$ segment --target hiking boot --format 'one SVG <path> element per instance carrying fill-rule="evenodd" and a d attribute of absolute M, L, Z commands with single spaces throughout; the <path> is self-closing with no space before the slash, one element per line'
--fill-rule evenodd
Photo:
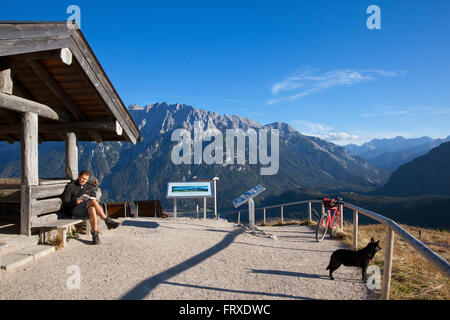
<path fill-rule="evenodd" d="M 119 223 L 115 221 L 109 217 L 108 216 L 105 220 L 105 223 L 108 229 L 114 229 L 118 227 L 119 227 L 120 223 Z"/>
<path fill-rule="evenodd" d="M 100 238 L 99 237 L 99 233 L 96 231 L 92 232 L 91 233 L 93 239 L 93 242 L 96 244 L 100 244 L 101 242 Z"/>

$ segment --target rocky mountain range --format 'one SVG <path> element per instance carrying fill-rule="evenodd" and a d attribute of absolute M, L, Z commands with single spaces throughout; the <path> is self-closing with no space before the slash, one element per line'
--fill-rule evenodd
<path fill-rule="evenodd" d="M 450 136 L 443 139 L 434 139 L 429 137 L 411 138 L 406 138 L 398 136 L 398 137 L 386 139 L 374 139 L 360 146 L 351 144 L 343 146 L 353 154 L 364 159 L 376 167 L 383 169 L 389 172 L 393 172 L 400 166 L 411 161 L 416 158 L 425 154 L 434 148 L 445 142 L 450 141 Z"/>
<path fill-rule="evenodd" d="M 372 193 L 375 194 L 393 196 L 408 196 L 431 195 L 443 195 L 450 196 L 450 142 L 445 142 L 430 151 L 426 154 L 417 158 L 410 162 L 399 167 L 390 177 L 387 184 Z"/>
<path fill-rule="evenodd" d="M 135 145 L 121 142 L 106 142 L 99 144 L 91 142 L 79 142 L 79 168 L 90 170 L 99 179 L 105 201 L 161 199 L 166 207 L 173 205 L 165 199 L 168 181 L 191 181 L 193 176 L 212 177 L 217 175 L 220 179 L 217 186 L 219 208 L 231 208 L 232 200 L 256 184 L 263 184 L 267 190 L 261 195 L 261 199 L 279 194 L 287 190 L 298 188 L 311 188 L 325 192 L 341 190 L 362 192 L 373 190 L 387 181 L 388 173 L 375 167 L 359 157 L 353 155 L 346 149 L 315 137 L 306 136 L 284 123 L 275 123 L 263 125 L 250 119 L 231 115 L 221 115 L 182 104 L 155 103 L 144 107 L 133 105 L 129 106 L 129 112 L 140 129 L 143 140 Z M 207 164 L 203 162 L 199 164 L 194 163 L 194 158 L 190 163 L 174 164 L 171 154 L 178 141 L 173 141 L 172 137 L 174 130 L 182 128 L 194 138 L 196 122 L 205 131 L 212 128 L 223 133 L 227 130 L 255 130 L 259 135 L 264 129 L 268 131 L 268 155 L 272 149 L 271 130 L 279 129 L 279 168 L 275 175 L 261 175 L 261 169 L 268 166 L 259 162 L 249 163 L 249 139 L 245 145 L 245 163 L 238 163 L 239 153 L 235 154 L 233 164 L 219 163 Z M 64 177 L 65 150 L 63 143 L 46 143 L 39 144 L 39 177 Z M 19 177 L 20 151 L 18 143 L 11 145 L 4 143 L 0 145 L 2 157 L 0 161 L 0 177 Z M 185 201 L 179 204 L 180 209 L 187 206 L 192 208 L 192 201 Z M 200 145 L 204 151 L 211 142 L 204 141 Z M 223 152 L 226 159 L 225 141 L 222 150 L 218 149 L 212 153 Z"/>

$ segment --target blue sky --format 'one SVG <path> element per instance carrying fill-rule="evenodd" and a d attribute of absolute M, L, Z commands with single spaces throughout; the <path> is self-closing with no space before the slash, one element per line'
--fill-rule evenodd
<path fill-rule="evenodd" d="M 409 137 L 430 136 L 436 138 L 450 136 L 450 0 L 418 1 L 412 0 L 384 1 L 374 0 L 320 1 L 209 1 L 132 1 L 120 2 L 92 1 L 12 1 L 2 4 L 0 20 L 65 21 L 70 15 L 65 10 L 73 3 L 81 8 L 81 29 L 125 104 L 143 105 L 158 102 L 183 103 L 222 114 L 234 114 L 251 118 L 263 124 L 279 121 L 288 123 L 305 134 L 318 136 L 338 144 L 359 143 L 375 138 L 402 136 Z M 366 22 L 370 15 L 365 10 L 371 5 L 378 5 L 381 11 L 381 30 L 368 30 Z"/>

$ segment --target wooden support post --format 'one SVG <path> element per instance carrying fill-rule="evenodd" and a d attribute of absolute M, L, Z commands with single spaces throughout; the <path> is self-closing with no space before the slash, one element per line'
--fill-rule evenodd
<path fill-rule="evenodd" d="M 266 208 L 263 208 L 263 221 L 265 225 L 266 222 Z"/>
<path fill-rule="evenodd" d="M 12 94 L 13 90 L 13 84 L 11 76 L 11 69 L 7 69 L 5 70 L 1 70 L 0 73 L 0 92 L 6 93 L 8 94 Z"/>
<path fill-rule="evenodd" d="M 310 202 L 308 202 L 308 219 L 311 223 L 312 219 L 312 203 Z"/>
<path fill-rule="evenodd" d="M 283 225 L 284 221 L 284 213 L 283 215 L 284 211 L 283 213 L 284 209 L 282 205 L 281 207 L 281 222 Z"/>
<path fill-rule="evenodd" d="M 340 224 L 339 228 L 342 230 L 343 229 L 344 213 L 344 208 L 343 204 L 339 204 L 339 210 L 341 214 Z"/>
<path fill-rule="evenodd" d="M 358 212 L 359 211 L 355 210 L 353 212 L 353 247 L 356 251 L 357 250 L 358 244 Z"/>
<path fill-rule="evenodd" d="M 38 186 L 38 115 L 34 113 L 26 112 L 21 115 L 21 131 L 20 135 L 21 145 L 21 214 L 20 233 L 27 236 L 31 235 L 31 220 L 32 212 L 31 208 L 32 204 L 31 186 Z"/>
<path fill-rule="evenodd" d="M 240 224 L 240 211 L 238 211 L 238 220 L 237 224 Z"/>
<path fill-rule="evenodd" d="M 78 178 L 78 154 L 77 141 L 77 137 L 75 132 L 67 132 L 66 135 L 65 148 L 66 146 L 66 178 L 68 178 L 74 180 Z"/>
<path fill-rule="evenodd" d="M 26 112 L 21 115 L 21 145 L 22 143 L 21 152 L 21 184 L 29 186 L 34 185 L 38 185 L 38 119 L 38 115 L 34 113 Z"/>
<path fill-rule="evenodd" d="M 393 228 L 387 227 L 385 249 L 383 280 L 381 298 L 383 300 L 389 300 L 390 289 L 390 285 L 392 270 L 393 247 L 394 245 L 394 233 Z"/>
<path fill-rule="evenodd" d="M 200 205 L 196 204 L 196 217 L 198 220 L 199 216 L 199 206 Z"/>
<path fill-rule="evenodd" d="M 65 228 L 60 228 L 58 229 L 59 247 L 62 248 L 66 247 L 67 241 L 66 239 L 67 235 L 67 227 L 63 227 Z"/>

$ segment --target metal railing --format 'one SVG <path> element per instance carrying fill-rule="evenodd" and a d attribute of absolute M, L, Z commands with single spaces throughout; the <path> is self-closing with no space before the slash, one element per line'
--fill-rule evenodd
<path fill-rule="evenodd" d="M 389 300 L 389 298 L 392 269 L 392 264 L 394 240 L 394 233 L 396 233 L 404 240 L 408 243 L 420 254 L 446 276 L 450 278 L 450 266 L 448 262 L 403 228 L 394 221 L 377 213 L 371 211 L 343 201 L 340 205 L 341 219 L 341 229 L 343 226 L 343 207 L 353 210 L 353 246 L 355 250 L 358 246 L 358 215 L 362 214 L 387 226 L 384 253 L 384 268 L 381 292 L 381 299 Z M 263 210 L 265 223 L 266 219 L 266 209 L 280 208 L 281 220 L 283 224 L 284 221 L 284 207 L 293 205 L 308 204 L 308 220 L 312 221 L 312 203 L 320 203 L 322 208 L 322 213 L 324 213 L 325 209 L 321 200 L 303 200 L 305 201 L 292 202 L 258 208 L 254 210 Z M 238 223 L 240 223 L 240 213 L 249 211 L 247 210 L 240 210 L 238 213 Z"/>

